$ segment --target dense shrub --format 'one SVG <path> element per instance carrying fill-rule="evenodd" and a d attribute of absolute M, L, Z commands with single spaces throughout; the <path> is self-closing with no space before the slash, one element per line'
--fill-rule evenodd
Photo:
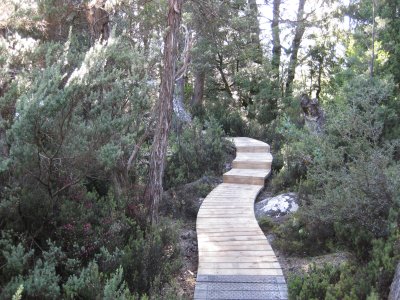
<path fill-rule="evenodd" d="M 162 295 L 180 265 L 176 228 L 166 222 L 155 228 L 137 224 L 140 218 L 132 219 L 134 207 L 141 191 L 138 182 L 143 182 L 147 170 L 146 163 L 142 161 L 143 153 L 148 151 L 146 142 L 141 148 L 136 167 L 127 172 L 126 163 L 134 145 L 147 126 L 149 103 L 152 88 L 143 72 L 144 64 L 141 53 L 127 40 L 112 33 L 107 41 L 95 41 L 91 47 L 80 40 L 80 33 L 72 30 L 64 42 L 47 40 L 35 43 L 24 58 L 29 69 L 17 70 L 18 77 L 9 89 L 1 90 L 0 110 L 13 106 L 15 118 L 6 125 L 1 118 L 0 130 L 6 129 L 10 152 L 6 161 L 0 160 L 0 299 L 11 299 L 16 293 L 25 299 L 100 299 L 125 299 L 136 298 L 140 295 Z M 11 62 L 13 53 L 5 60 Z"/>
<path fill-rule="evenodd" d="M 364 299 L 377 296 L 386 297 L 398 255 L 398 239 L 400 175 L 400 163 L 395 159 L 399 141 L 384 139 L 387 116 L 391 114 L 392 86 L 390 80 L 371 79 L 360 76 L 348 82 L 341 91 L 335 104 L 326 108 L 327 120 L 323 133 L 317 134 L 299 128 L 288 120 L 280 126 L 289 142 L 283 149 L 285 164 L 281 173 L 272 181 L 276 188 L 289 187 L 296 189 L 300 196 L 300 211 L 277 229 L 278 238 L 277 245 L 288 252 L 300 254 L 314 254 L 345 247 L 355 255 L 356 261 L 337 269 L 328 266 L 322 269 L 314 268 L 304 277 L 294 278 L 291 282 L 291 294 L 293 299 Z"/>
<path fill-rule="evenodd" d="M 137 299 L 138 295 L 162 296 L 166 285 L 171 282 L 174 275 L 180 269 L 179 250 L 177 243 L 178 238 L 176 228 L 164 222 L 156 228 L 150 228 L 144 232 L 133 224 L 128 242 L 117 245 L 108 245 L 90 253 L 90 258 L 84 244 L 74 244 L 75 252 L 69 252 L 49 241 L 45 249 L 35 249 L 30 247 L 29 239 L 11 232 L 3 231 L 0 241 L 0 261 L 2 268 L 0 275 L 1 299 L 10 299 L 17 291 L 27 299 L 55 299 L 59 298 L 74 299 L 78 298 L 91 299 L 98 299 L 102 297 L 106 299 Z M 122 226 L 114 224 L 111 226 Z"/>
<path fill-rule="evenodd" d="M 209 103 L 205 107 L 206 114 L 209 118 L 213 119 L 219 123 L 222 128 L 224 133 L 229 136 L 248 136 L 248 123 L 245 119 L 245 111 L 240 108 L 240 105 L 236 104 L 230 98 L 222 97 L 217 99 L 211 99 Z"/>
<path fill-rule="evenodd" d="M 374 238 L 386 237 L 389 212 L 391 208 L 398 212 L 399 207 L 398 192 L 400 188 L 399 173 L 400 168 L 394 157 L 398 141 L 382 142 L 382 138 L 385 116 L 388 112 L 385 105 L 390 100 L 392 86 L 389 80 L 371 80 L 360 76 L 347 84 L 343 89 L 337 105 L 327 109 L 327 121 L 323 133 L 317 134 L 299 129 L 287 120 L 282 127 L 289 142 L 282 151 L 285 159 L 285 164 L 280 174 L 274 179 L 273 184 L 278 187 L 296 186 L 300 193 L 302 207 L 299 214 L 299 223 L 310 238 L 321 241 L 333 239 L 355 251 L 360 259 L 365 258 L 371 246 L 370 241 Z"/>
<path fill-rule="evenodd" d="M 379 239 L 372 241 L 373 246 L 371 253 L 371 258 L 367 264 L 359 264 L 356 262 L 350 262 L 343 264 L 339 267 L 334 267 L 328 264 L 322 267 L 312 266 L 305 275 L 292 276 L 288 283 L 290 299 L 302 300 L 315 299 L 386 299 L 394 272 L 400 255 L 399 243 L 399 231 L 393 231 L 387 240 Z"/>
<path fill-rule="evenodd" d="M 211 173 L 220 175 L 225 161 L 225 146 L 230 143 L 226 140 L 222 139 L 223 132 L 221 128 L 215 120 L 211 120 L 205 124 L 206 128 L 203 132 L 203 126 L 199 121 L 195 120 L 193 124 L 189 124 L 182 132 L 175 133 L 171 138 L 171 153 L 168 158 L 166 170 L 164 178 L 167 188 L 181 184 L 187 183 L 195 180 L 199 178 L 204 174 Z"/>

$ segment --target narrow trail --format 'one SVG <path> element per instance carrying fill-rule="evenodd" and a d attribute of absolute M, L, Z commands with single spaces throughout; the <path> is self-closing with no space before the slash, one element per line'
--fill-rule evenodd
<path fill-rule="evenodd" d="M 269 175 L 273 156 L 269 152 L 269 145 L 250 138 L 241 137 L 232 139 L 237 149 L 237 155 L 233 163 L 233 169 L 223 175 L 223 183 L 216 187 L 205 199 L 198 213 L 196 225 L 199 253 L 199 263 L 194 296 L 194 300 L 211 299 L 280 299 L 288 299 L 287 286 L 279 263 L 270 245 L 259 226 L 256 220 L 254 212 L 254 201 L 258 194 L 264 186 L 265 178 Z"/>

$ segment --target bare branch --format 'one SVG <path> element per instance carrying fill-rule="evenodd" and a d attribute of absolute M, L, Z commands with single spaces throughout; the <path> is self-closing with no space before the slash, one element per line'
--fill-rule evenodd
<path fill-rule="evenodd" d="M 190 61 L 190 52 L 192 48 L 193 44 L 193 38 L 191 33 L 187 28 L 184 24 L 181 25 L 184 30 L 185 34 L 185 42 L 184 49 L 182 55 L 183 59 L 183 63 L 182 67 L 178 70 L 175 76 L 175 81 L 177 81 L 186 75 L 187 71 Z"/>
<path fill-rule="evenodd" d="M 54 197 L 61 192 L 70 187 L 80 182 L 81 178 L 79 178 L 67 184 L 58 190 L 53 194 L 53 198 Z"/>

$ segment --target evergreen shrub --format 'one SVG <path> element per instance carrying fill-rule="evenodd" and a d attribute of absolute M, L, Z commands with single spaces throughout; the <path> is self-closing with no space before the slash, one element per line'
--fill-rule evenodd
<path fill-rule="evenodd" d="M 164 175 L 166 188 L 168 188 L 194 181 L 207 173 L 220 175 L 226 159 L 225 154 L 225 149 L 229 142 L 222 138 L 223 132 L 221 127 L 216 120 L 212 119 L 204 125 L 207 129 L 203 130 L 203 126 L 196 118 L 192 123 L 185 127 L 182 132 L 175 132 L 171 137 L 171 151 L 167 159 L 167 163 L 166 170 Z"/>

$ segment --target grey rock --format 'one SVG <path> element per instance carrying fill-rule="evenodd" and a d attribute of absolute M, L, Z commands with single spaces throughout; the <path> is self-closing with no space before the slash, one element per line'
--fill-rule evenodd
<path fill-rule="evenodd" d="M 263 200 L 256 203 L 255 208 L 256 219 L 260 219 L 263 217 L 279 217 L 284 216 L 290 213 L 297 211 L 298 207 L 298 197 L 296 193 L 286 193 L 273 197 L 267 198 Z"/>

